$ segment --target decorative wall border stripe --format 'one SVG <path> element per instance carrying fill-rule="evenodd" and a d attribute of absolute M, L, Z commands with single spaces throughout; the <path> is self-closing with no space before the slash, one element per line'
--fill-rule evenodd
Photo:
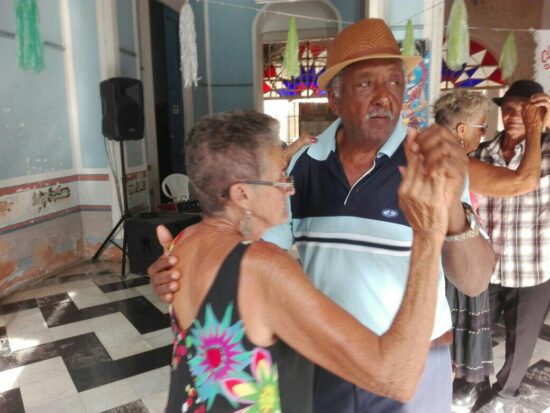
<path fill-rule="evenodd" d="M 65 176 L 57 178 L 49 179 L 42 181 L 38 181 L 0 188 L 0 196 L 11 194 L 19 192 L 41 188 L 51 186 L 58 184 L 71 182 L 78 181 L 109 181 L 109 174 L 78 174 L 74 175 Z"/>
<path fill-rule="evenodd" d="M 147 171 L 143 170 L 144 171 L 138 171 L 126 174 L 127 181 L 147 176 Z"/>
<path fill-rule="evenodd" d="M 96 211 L 110 212 L 112 208 L 110 205 L 79 205 L 49 214 L 24 221 L 2 228 L 0 228 L 0 235 L 6 234 L 11 232 L 49 221 L 55 219 L 68 215 L 79 212 Z"/>

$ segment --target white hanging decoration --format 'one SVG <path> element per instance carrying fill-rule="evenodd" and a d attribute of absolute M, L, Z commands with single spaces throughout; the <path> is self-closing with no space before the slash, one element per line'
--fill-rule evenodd
<path fill-rule="evenodd" d="M 181 70 L 183 79 L 184 87 L 197 86 L 199 78 L 197 72 L 198 67 L 197 58 L 197 51 L 196 36 L 193 10 L 188 0 L 183 6 L 180 12 L 179 21 L 180 54 Z"/>

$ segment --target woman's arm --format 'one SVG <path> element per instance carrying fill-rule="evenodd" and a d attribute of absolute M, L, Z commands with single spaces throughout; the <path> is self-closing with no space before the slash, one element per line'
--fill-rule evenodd
<path fill-rule="evenodd" d="M 265 265 L 258 283 L 252 288 L 256 292 L 257 302 L 264 301 L 252 311 L 262 314 L 262 325 L 270 329 L 275 335 L 313 362 L 360 387 L 395 400 L 406 401 L 412 398 L 424 367 L 430 344 L 430 337 L 433 327 L 437 289 L 439 253 L 443 238 L 437 241 L 428 237 L 416 237 L 413 243 L 409 281 L 402 304 L 390 329 L 383 336 L 377 336 L 313 286 L 297 263 L 272 244 L 262 245 L 253 245 L 247 253 L 252 258 L 250 266 Z M 241 310 L 246 325 L 246 312 Z"/>
<path fill-rule="evenodd" d="M 547 104 L 548 98 L 544 102 L 532 103 L 526 105 L 522 112 L 522 116 L 525 127 L 525 152 L 517 169 L 513 170 L 503 167 L 488 164 L 473 158 L 469 159 L 470 190 L 477 194 L 495 197 L 507 197 L 519 195 L 529 192 L 538 188 L 540 180 L 542 116 L 539 109 Z"/>
<path fill-rule="evenodd" d="M 307 132 L 303 132 L 298 139 L 283 149 L 283 155 L 288 163 L 297 152 L 305 146 L 308 145 L 313 144 L 317 142 L 317 138 Z"/>
<path fill-rule="evenodd" d="M 361 387 L 390 398 L 403 401 L 410 399 L 414 393 L 424 367 L 434 323 L 440 253 L 448 223 L 447 210 L 443 196 L 444 180 L 440 174 L 431 179 L 418 163 L 408 157 L 409 162 L 403 183 L 399 191 L 400 205 L 414 231 L 408 282 L 401 306 L 389 330 L 381 336 L 377 336 L 314 287 L 304 275 L 300 266 L 281 250 L 271 244 L 262 242 L 252 245 L 246 255 L 239 292 L 239 305 L 250 338 L 254 341 L 254 333 L 269 331 L 315 363 L 352 382 Z M 254 328 L 249 328 L 251 319 L 255 319 Z"/>

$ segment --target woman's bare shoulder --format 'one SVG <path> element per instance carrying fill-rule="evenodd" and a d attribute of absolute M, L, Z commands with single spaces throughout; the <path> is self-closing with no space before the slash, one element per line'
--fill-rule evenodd
<path fill-rule="evenodd" d="M 251 244 L 249 248 L 249 252 L 247 254 L 251 259 L 258 260 L 274 260 L 278 262 L 284 263 L 288 261 L 294 262 L 294 261 L 287 251 L 272 243 L 266 241 L 260 240 Z"/>
<path fill-rule="evenodd" d="M 287 251 L 272 243 L 261 240 L 253 243 L 249 248 L 245 256 L 246 268 L 256 274 L 271 277 L 274 275 L 284 275 L 288 276 L 297 275 L 303 275 L 303 270 L 299 263 L 289 255 Z"/>

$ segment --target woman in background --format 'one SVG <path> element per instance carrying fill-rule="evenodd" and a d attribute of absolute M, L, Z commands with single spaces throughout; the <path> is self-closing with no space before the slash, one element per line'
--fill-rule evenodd
<path fill-rule="evenodd" d="M 469 297 L 459 291 L 448 281 L 446 293 L 452 315 L 454 339 L 452 349 L 453 369 L 455 376 L 453 384 L 453 405 L 472 407 L 482 390 L 489 387 L 489 378 L 493 371 L 493 363 L 490 310 L 488 290 L 475 297 Z M 537 187 L 540 176 L 540 128 L 539 133 L 526 136 L 526 145 L 525 154 L 519 167 L 515 170 L 487 164 L 473 158 L 469 159 L 469 185 L 472 206 L 477 210 L 477 203 L 474 193 L 483 195 L 507 197 L 529 192 Z M 487 129 L 486 121 L 489 102 L 479 93 L 458 89 L 439 97 L 434 106 L 435 123 L 445 126 L 454 132 L 464 149 L 465 153 L 471 153 L 477 149 Z M 525 124 L 538 123 L 542 128 L 542 121 L 537 104 L 527 105 L 522 115 Z"/>

